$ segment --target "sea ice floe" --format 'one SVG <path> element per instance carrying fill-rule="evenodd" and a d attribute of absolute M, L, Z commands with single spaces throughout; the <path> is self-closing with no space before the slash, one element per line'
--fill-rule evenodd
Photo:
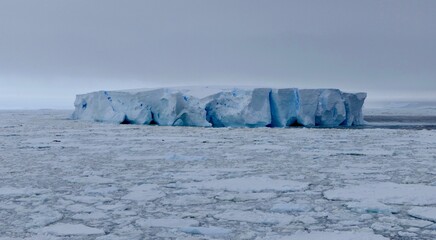
<path fill-rule="evenodd" d="M 422 219 L 431 221 L 436 222 L 436 207 L 414 207 L 408 211 L 408 214 L 414 217 Z M 436 194 L 436 192 L 433 193 Z"/>
<path fill-rule="evenodd" d="M 87 221 L 99 219 L 104 219 L 109 218 L 109 215 L 101 211 L 93 211 L 95 212 L 85 213 L 81 213 L 75 214 L 70 218 L 77 220 Z"/>
<path fill-rule="evenodd" d="M 280 193 L 272 192 L 219 192 L 213 197 L 216 199 L 222 201 L 229 201 L 240 202 L 254 200 L 258 200 L 265 199 L 263 200 L 271 199 L 277 197 L 277 194 L 281 194 Z"/>
<path fill-rule="evenodd" d="M 196 205 L 214 203 L 215 201 L 214 199 L 205 197 L 204 195 L 196 194 L 188 194 L 186 195 L 178 195 L 163 199 L 161 203 L 165 205 L 184 206 Z"/>
<path fill-rule="evenodd" d="M 165 160 L 174 161 L 198 161 L 205 160 L 208 159 L 204 156 L 192 156 L 188 155 L 172 154 L 168 154 L 165 156 Z"/>
<path fill-rule="evenodd" d="M 397 213 L 399 212 L 399 209 L 394 206 L 390 206 L 380 202 L 376 201 L 359 201 L 357 202 L 349 202 L 345 204 L 348 208 L 354 211 L 361 213 L 378 213 L 382 214 Z"/>
<path fill-rule="evenodd" d="M 402 218 L 393 217 L 393 215 L 389 215 L 391 216 L 379 217 L 378 216 L 378 220 L 383 222 L 388 223 L 399 225 L 406 227 L 413 227 L 422 228 L 427 227 L 433 224 L 432 222 L 425 220 L 418 219 Z"/>
<path fill-rule="evenodd" d="M 95 184 L 105 184 L 112 183 L 115 181 L 112 179 L 106 178 L 98 176 L 76 176 L 72 177 L 66 177 L 65 180 L 72 182 L 80 183 Z"/>
<path fill-rule="evenodd" d="M 72 204 L 62 208 L 69 211 L 73 213 L 89 213 L 95 211 L 95 208 L 88 206 L 84 204 Z"/>
<path fill-rule="evenodd" d="M 48 207 L 43 206 L 39 206 L 31 211 L 33 212 L 28 214 L 28 221 L 25 226 L 31 228 L 36 227 L 40 227 L 48 225 L 58 221 L 62 219 L 63 215 L 63 214 Z"/>
<path fill-rule="evenodd" d="M 307 212 L 311 210 L 312 208 L 311 206 L 307 204 L 289 203 L 276 203 L 278 204 L 274 204 L 270 211 L 283 213 L 290 212 L 288 213 L 297 212 Z"/>
<path fill-rule="evenodd" d="M 143 184 L 141 185 L 135 186 L 129 189 L 129 193 L 122 198 L 122 199 L 135 201 L 142 202 L 152 201 L 162 197 L 166 195 L 162 192 L 163 191 L 158 190 L 159 186 L 155 184 Z"/>
<path fill-rule="evenodd" d="M 280 225 L 288 224 L 291 222 L 295 222 L 296 218 L 292 215 L 277 213 L 270 213 L 258 211 L 248 211 L 234 210 L 230 210 L 222 213 L 216 214 L 213 216 L 216 218 L 225 220 L 245 222 L 251 223 L 255 223 L 271 225 L 279 224 Z"/>
<path fill-rule="evenodd" d="M 314 232 L 306 233 L 298 233 L 288 237 L 283 238 L 283 240 L 285 239 L 290 240 L 323 240 L 327 239 L 342 240 L 388 240 L 388 238 L 369 232 L 364 232 L 344 231 L 328 232 L 316 231 L 312 231 Z"/>
<path fill-rule="evenodd" d="M 179 229 L 185 233 L 196 235 L 203 235 L 215 237 L 222 237 L 231 233 L 231 230 L 226 228 L 218 227 L 184 227 Z"/>
<path fill-rule="evenodd" d="M 47 193 L 50 191 L 46 189 L 39 189 L 26 187 L 24 188 L 6 187 L 0 187 L 0 196 L 27 196 L 37 194 Z"/>
<path fill-rule="evenodd" d="M 153 218 L 149 218 L 147 219 L 140 219 L 136 221 L 137 225 L 143 227 L 141 228 L 152 227 L 175 228 L 179 228 L 197 226 L 200 224 L 197 220 L 184 218 L 161 218 L 157 219 Z"/>
<path fill-rule="evenodd" d="M 65 199 L 73 201 L 77 203 L 82 203 L 91 204 L 103 202 L 107 201 L 111 201 L 112 199 L 107 197 L 97 196 L 78 195 L 75 196 L 71 195 L 68 195 L 64 196 Z"/>
<path fill-rule="evenodd" d="M 85 225 L 81 224 L 59 223 L 52 225 L 42 228 L 41 232 L 46 233 L 53 234 L 58 236 L 79 235 L 101 235 L 106 233 L 101 229 L 89 227 Z"/>
<path fill-rule="evenodd" d="M 309 184 L 304 182 L 299 182 L 290 180 L 274 179 L 264 176 L 266 177 L 252 177 L 238 178 L 222 179 L 192 183 L 185 184 L 186 187 L 193 187 L 202 189 L 221 190 L 240 192 L 250 192 L 273 191 L 285 192 L 292 191 L 299 191 L 303 190 L 307 188 Z"/>
<path fill-rule="evenodd" d="M 370 183 L 358 185 L 351 185 L 341 188 L 325 191 L 324 196 L 328 199 L 334 200 L 355 201 L 368 202 L 372 204 L 378 201 L 387 204 L 400 204 L 417 205 L 415 206 L 436 204 L 436 186 L 430 186 L 418 184 L 400 184 L 389 182 L 381 182 L 379 183 Z"/>

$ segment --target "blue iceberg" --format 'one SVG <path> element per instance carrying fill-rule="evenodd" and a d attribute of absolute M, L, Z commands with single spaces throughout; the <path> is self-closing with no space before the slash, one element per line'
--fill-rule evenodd
<path fill-rule="evenodd" d="M 364 124 L 362 109 L 367 93 L 346 93 L 336 89 L 308 89 L 286 88 L 281 89 L 263 88 L 211 88 L 206 87 L 197 89 L 181 88 L 164 88 L 148 90 L 122 91 L 100 91 L 76 96 L 75 109 L 73 119 L 87 120 L 100 122 L 137 124 L 144 125 L 155 124 L 163 126 L 232 127 L 286 127 L 296 125 L 311 127 L 319 126 L 324 127 L 355 126 Z"/>

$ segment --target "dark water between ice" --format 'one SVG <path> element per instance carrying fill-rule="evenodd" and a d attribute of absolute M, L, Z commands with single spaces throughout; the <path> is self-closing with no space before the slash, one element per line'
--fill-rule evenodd
<path fill-rule="evenodd" d="M 429 130 L 436 130 L 436 116 L 411 116 L 397 115 L 399 116 L 391 115 L 366 115 L 364 118 L 367 123 L 366 125 L 358 128 L 374 128 L 395 129 L 399 129 L 420 130 L 426 129 Z"/>

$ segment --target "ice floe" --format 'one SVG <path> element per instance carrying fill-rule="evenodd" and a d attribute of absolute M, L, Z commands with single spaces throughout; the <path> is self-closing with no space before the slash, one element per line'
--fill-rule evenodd
<path fill-rule="evenodd" d="M 383 182 L 379 183 L 370 183 L 358 185 L 352 185 L 341 188 L 325 191 L 324 196 L 329 199 L 335 200 L 356 201 L 368 202 L 372 204 L 377 201 L 384 203 L 391 204 L 427 205 L 436 204 L 436 186 L 430 186 L 418 184 L 400 184 L 389 182 Z"/>
<path fill-rule="evenodd" d="M 436 207 L 414 207 L 408 211 L 408 214 L 414 217 L 422 219 L 431 221 L 436 222 Z M 436 193 L 435 191 L 434 194 Z"/>
<path fill-rule="evenodd" d="M 59 223 L 52 225 L 43 228 L 41 232 L 46 233 L 54 234 L 59 236 L 80 235 L 101 235 L 106 233 L 101 229 L 89 227 L 85 225 L 81 224 Z"/>
<path fill-rule="evenodd" d="M 390 238 L 386 238 L 380 235 L 377 235 L 373 233 L 367 232 L 340 231 L 334 232 L 330 232 L 312 231 L 314 232 L 306 233 L 298 233 L 288 237 L 282 239 L 295 240 L 324 240 L 328 239 L 341 240 L 387 240 Z"/>

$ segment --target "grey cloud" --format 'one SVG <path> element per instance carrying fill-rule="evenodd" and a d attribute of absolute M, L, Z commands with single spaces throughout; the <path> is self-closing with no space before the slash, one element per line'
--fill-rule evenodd
<path fill-rule="evenodd" d="M 404 0 L 366 1 L 346 0 L 320 1 L 299 1 L 277 0 L 273 1 L 241 0 L 208 1 L 196 0 L 177 1 L 113 0 L 38 0 L 5 0 L 0 2 L 0 80 L 3 86 L 8 80 L 30 86 L 38 81 L 49 88 L 48 79 L 53 79 L 60 83 L 55 91 L 65 91 L 69 86 L 94 82 L 95 86 L 119 87 L 124 82 L 126 87 L 142 85 L 181 85 L 242 84 L 302 87 L 336 87 L 353 91 L 359 90 L 368 91 L 386 89 L 402 91 L 416 91 L 436 89 L 436 27 L 436 2 L 431 0 L 409 1 Z M 77 91 L 90 89 L 78 87 Z"/>

